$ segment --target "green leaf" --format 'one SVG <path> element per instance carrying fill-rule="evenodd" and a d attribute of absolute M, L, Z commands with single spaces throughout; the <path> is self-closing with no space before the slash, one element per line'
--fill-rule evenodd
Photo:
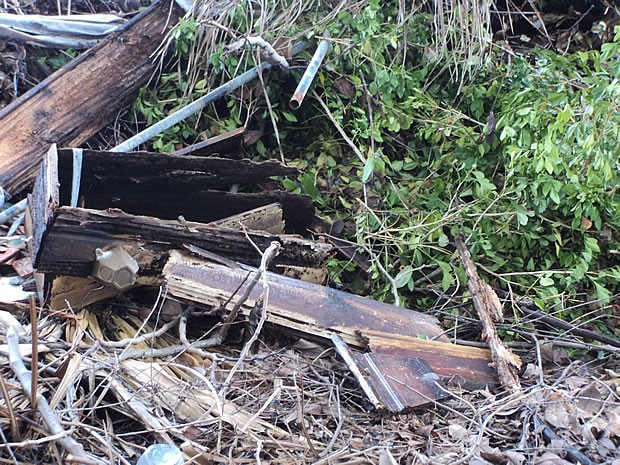
<path fill-rule="evenodd" d="M 528 219 L 527 210 L 522 206 L 517 204 L 516 209 L 516 214 L 519 225 L 523 226 L 527 225 L 528 221 Z"/>
<path fill-rule="evenodd" d="M 539 282 L 541 286 L 550 287 L 548 286 L 553 286 L 555 283 L 553 279 L 550 276 L 546 275 L 541 278 Z"/>
<path fill-rule="evenodd" d="M 301 182 L 304 192 L 309 195 L 315 200 L 319 197 L 319 193 L 317 189 L 316 184 L 315 177 L 308 173 L 306 173 L 301 176 Z"/>
<path fill-rule="evenodd" d="M 437 265 L 438 264 L 442 271 L 442 288 L 444 292 L 446 291 L 455 284 L 455 280 L 452 272 L 452 268 L 450 264 L 442 261 L 437 261 Z"/>
<path fill-rule="evenodd" d="M 552 188 L 549 192 L 549 195 L 552 201 L 553 200 L 558 206 L 560 203 L 560 199 L 558 191 Z"/>
<path fill-rule="evenodd" d="M 364 183 L 368 183 L 372 177 L 374 172 L 375 157 L 370 156 L 367 160 L 366 160 L 362 176 L 362 182 Z"/>
<path fill-rule="evenodd" d="M 297 117 L 293 114 L 292 113 L 283 111 L 282 114 L 287 121 L 292 122 L 298 122 L 298 121 Z"/>
<path fill-rule="evenodd" d="M 411 279 L 413 271 L 412 266 L 406 266 L 401 269 L 394 279 L 396 287 L 401 288 L 407 285 Z"/>

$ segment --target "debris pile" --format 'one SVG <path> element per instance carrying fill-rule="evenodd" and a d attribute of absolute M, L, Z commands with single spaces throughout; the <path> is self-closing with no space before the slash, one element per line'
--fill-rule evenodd
<path fill-rule="evenodd" d="M 0 278 L 0 324 L 3 342 L 0 360 L 0 424 L 4 445 L 2 456 L 16 463 L 134 463 L 149 445 L 157 443 L 178 445 L 187 463 L 442 463 L 525 463 L 527 457 L 509 448 L 500 449 L 483 435 L 489 432 L 503 440 L 515 430 L 506 420 L 528 402 L 551 402 L 545 411 L 532 411 L 520 421 L 523 428 L 532 423 L 553 445 L 545 455 L 551 464 L 562 455 L 588 464 L 583 453 L 556 435 L 577 418 L 602 458 L 613 456 L 619 434 L 619 408 L 601 410 L 616 388 L 581 376 L 581 366 L 570 366 L 562 376 L 573 384 L 562 390 L 546 386 L 540 367 L 530 364 L 521 387 L 521 358 L 502 342 L 494 326 L 500 304 L 498 296 L 480 277 L 463 240 L 457 240 L 457 248 L 468 274 L 470 289 L 490 346 L 454 342 L 433 316 L 326 287 L 327 259 L 335 253 L 359 261 L 359 251 L 336 238 L 305 234 L 317 220 L 310 196 L 281 191 L 278 180 L 297 175 L 299 170 L 275 161 L 259 162 L 242 159 L 240 146 L 248 131 L 243 127 L 168 154 L 129 151 L 140 142 L 110 143 L 110 150 L 74 149 L 111 122 L 148 78 L 157 64 L 151 58 L 183 11 L 175 2 L 163 1 L 144 10 L 99 43 L 0 112 L 0 184 L 11 193 L 29 192 L 25 199 L 0 213 L 0 224 L 11 224 L 0 243 L 0 264 L 12 266 L 13 276 Z M 299 106 L 329 43 L 325 39 L 300 91 L 291 105 Z M 228 86 L 211 98 L 222 97 L 235 87 Z M 245 78 L 255 77 L 265 68 L 258 67 Z M 508 393 L 504 398 L 495 394 L 500 386 Z"/>

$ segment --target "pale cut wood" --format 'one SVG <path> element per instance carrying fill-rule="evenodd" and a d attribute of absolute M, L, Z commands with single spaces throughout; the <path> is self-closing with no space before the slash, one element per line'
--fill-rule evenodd
<path fill-rule="evenodd" d="M 134 99 L 137 91 L 150 77 L 155 69 L 156 63 L 152 55 L 161 44 L 166 34 L 184 13 L 173 0 L 162 0 L 141 13 L 95 47 L 81 55 L 0 111 L 0 184 L 12 194 L 16 194 L 31 184 L 43 155 L 52 143 L 64 146 L 79 146 L 117 117 L 118 113 Z"/>
<path fill-rule="evenodd" d="M 277 235 L 283 234 L 285 225 L 283 219 L 283 213 L 281 205 L 277 203 L 273 203 L 268 205 L 235 215 L 212 222 L 210 224 L 222 227 L 228 227 L 234 229 L 246 229 L 258 231 L 262 231 Z"/>

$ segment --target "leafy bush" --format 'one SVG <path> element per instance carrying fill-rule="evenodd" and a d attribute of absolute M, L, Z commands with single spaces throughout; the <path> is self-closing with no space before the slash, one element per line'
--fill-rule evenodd
<path fill-rule="evenodd" d="M 276 123 L 287 161 L 303 169 L 299 182 L 285 181 L 286 188 L 311 195 L 322 215 L 345 221 L 345 234 L 372 255 L 371 292 L 377 298 L 422 306 L 432 303 L 428 290 L 436 294 L 463 292 L 464 275 L 451 242 L 457 234 L 463 234 L 483 272 L 494 285 L 536 297 L 541 309 L 569 300 L 598 299 L 601 307 L 607 305 L 620 283 L 619 147 L 620 133 L 620 29 L 613 42 L 595 50 L 564 57 L 542 50 L 533 50 L 530 57 L 513 57 L 508 63 L 497 50 L 485 50 L 483 66 L 471 82 L 454 81 L 453 69 L 435 54 L 430 15 L 413 11 L 403 16 L 397 1 L 368 2 L 358 12 L 342 11 L 328 27 L 334 47 L 315 80 L 316 99 L 311 94 L 295 116 L 286 110 L 289 94 L 282 91 L 286 78 L 271 74 L 266 83 L 273 113 L 264 105 L 231 96 L 228 100 L 229 114 L 224 118 L 212 112 L 163 136 L 154 146 L 162 150 L 197 136 L 200 132 L 235 127 L 254 114 Z M 151 112 L 157 120 L 174 97 L 184 95 L 183 81 L 172 75 L 155 91 L 144 91 L 135 108 L 148 119 Z M 211 57 L 212 70 L 235 75 L 254 63 L 221 54 L 221 49 Z M 362 287 L 340 273 L 352 271 L 352 264 L 335 260 L 329 265 L 333 280 L 361 291 Z M 274 135 L 266 135 L 257 146 L 255 157 L 280 157 Z M 193 88 L 194 98 L 203 92 L 200 85 Z M 186 26 L 188 36 L 196 31 Z"/>

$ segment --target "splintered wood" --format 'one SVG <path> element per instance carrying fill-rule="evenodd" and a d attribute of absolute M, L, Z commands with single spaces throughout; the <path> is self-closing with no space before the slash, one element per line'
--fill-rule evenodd
<path fill-rule="evenodd" d="M 109 154 L 105 152 L 86 151 L 79 177 L 74 173 L 72 152 L 68 150 L 57 151 L 53 145 L 44 158 L 29 204 L 27 228 L 32 237 L 31 253 L 38 272 L 39 292 L 44 293 L 53 281 L 51 301 L 53 308 L 80 307 L 118 294 L 117 290 L 101 284 L 91 277 L 97 249 L 106 250 L 120 245 L 138 262 L 140 269 L 136 281 L 138 285 L 155 285 L 170 249 L 191 246 L 230 260 L 256 265 L 261 261 L 256 246 L 265 249 L 274 239 L 283 245 L 284 250 L 273 264 L 273 269 L 295 276 L 309 276 L 319 283 L 325 276 L 325 261 L 331 249 L 330 245 L 294 236 L 277 235 L 254 230 L 261 227 L 282 235 L 284 226 L 305 229 L 315 215 L 310 197 L 282 192 L 250 194 L 237 194 L 209 190 L 234 181 L 243 181 L 244 185 L 256 184 L 274 175 L 294 174 L 296 170 L 276 162 L 255 163 L 250 161 L 145 153 Z M 67 207 L 73 191 L 79 191 L 80 204 L 106 210 Z M 120 204 L 131 213 L 107 208 Z M 210 223 L 188 221 L 179 214 Z M 144 215 L 158 212 L 166 219 Z M 281 198 L 282 204 L 273 205 L 273 198 Z"/>

